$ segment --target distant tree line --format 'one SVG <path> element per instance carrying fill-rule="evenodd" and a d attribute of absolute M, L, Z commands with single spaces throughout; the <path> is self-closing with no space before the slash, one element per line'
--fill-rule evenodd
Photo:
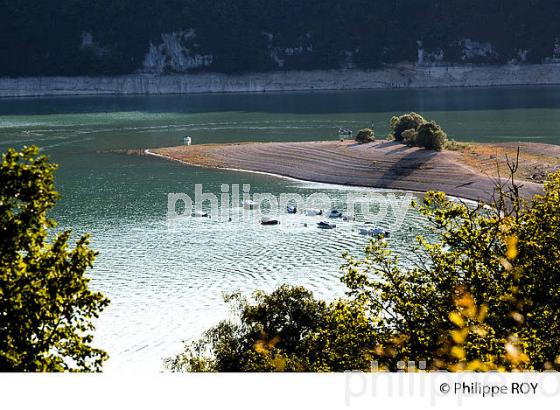
<path fill-rule="evenodd" d="M 0 76 L 129 74 L 141 68 L 150 43 L 160 43 L 162 33 L 193 29 L 196 33 L 196 48 L 213 56 L 212 62 L 204 70 L 225 72 L 264 71 L 278 69 L 296 69 L 339 68 L 350 61 L 355 67 L 374 68 L 386 64 L 417 60 L 418 41 L 427 53 L 441 49 L 447 62 L 475 62 L 502 63 L 518 58 L 521 53 L 525 62 L 540 62 L 547 57 L 551 57 L 560 33 L 560 2 L 555 0 L 253 0 L 43 0 L 0 0 Z M 472 56 L 465 60 L 461 43 L 464 39 L 491 44 L 494 52 L 478 61 Z M 283 51 L 281 65 L 274 57 L 274 49 Z M 89 33 L 93 42 L 84 42 L 84 33 Z"/>

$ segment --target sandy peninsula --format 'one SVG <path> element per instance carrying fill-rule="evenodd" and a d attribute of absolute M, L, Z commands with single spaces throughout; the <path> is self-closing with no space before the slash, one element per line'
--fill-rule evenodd
<path fill-rule="evenodd" d="M 454 150 L 440 152 L 430 151 L 389 141 L 378 141 L 367 144 L 359 144 L 353 141 L 322 141 L 317 142 L 263 143 L 211 144 L 173 147 L 148 150 L 147 154 L 153 154 L 192 165 L 214 168 L 226 168 L 269 173 L 309 181 L 357 186 L 426 192 L 430 190 L 445 191 L 448 195 L 475 200 L 490 200 L 498 180 L 498 174 L 504 175 L 506 154 L 510 159 L 514 157 L 520 145 L 520 168 L 517 176 L 522 182 L 522 194 L 527 197 L 542 192 L 542 180 L 547 172 L 560 168 L 560 147 L 543 144 L 464 144 Z M 502 170 L 499 174 L 498 167 Z"/>

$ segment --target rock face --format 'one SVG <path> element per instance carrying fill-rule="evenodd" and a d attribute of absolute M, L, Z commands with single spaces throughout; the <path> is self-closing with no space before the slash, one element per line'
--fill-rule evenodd
<path fill-rule="evenodd" d="M 211 73 L 164 75 L 139 74 L 110 77 L 42 77 L 20 78 L 0 78 L 0 97 L 48 96 L 53 95 L 122 95 L 145 94 L 186 94 L 216 92 L 251 92 L 389 88 L 426 87 L 465 87 L 519 85 L 543 85 L 560 84 L 560 63 L 492 66 L 488 65 L 421 66 L 407 65 L 392 66 L 381 70 L 366 71 L 353 69 L 347 70 L 313 71 L 283 71 L 234 75 Z"/>
<path fill-rule="evenodd" d="M 161 43 L 157 45 L 150 43 L 148 51 L 144 58 L 143 65 L 141 72 L 150 74 L 177 73 L 184 73 L 189 70 L 209 66 L 213 60 L 213 55 L 202 53 L 195 41 L 196 35 L 193 29 L 185 31 L 166 33 L 161 34 Z"/>

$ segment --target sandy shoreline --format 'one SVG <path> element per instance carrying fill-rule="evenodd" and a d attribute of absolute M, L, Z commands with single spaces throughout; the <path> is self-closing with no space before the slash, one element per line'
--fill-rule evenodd
<path fill-rule="evenodd" d="M 424 192 L 431 190 L 442 191 L 452 196 L 475 200 L 490 200 L 497 181 L 496 175 L 488 164 L 491 160 L 486 158 L 486 150 L 479 156 L 476 150 L 434 152 L 387 141 L 379 141 L 369 144 L 358 144 L 352 141 L 321 141 L 317 142 L 214 144 L 149 149 L 149 153 L 187 164 L 212 168 L 245 170 L 283 176 L 308 181 L 345 185 Z M 551 151 L 546 147 L 554 147 L 550 160 L 560 162 L 560 147 L 538 144 L 536 148 L 529 144 L 523 144 L 521 162 L 528 151 L 534 157 L 537 152 Z M 522 194 L 527 197 L 542 192 L 542 183 L 523 181 Z M 489 149 L 498 145 L 480 144 Z M 508 145 L 502 149 L 514 149 Z"/>

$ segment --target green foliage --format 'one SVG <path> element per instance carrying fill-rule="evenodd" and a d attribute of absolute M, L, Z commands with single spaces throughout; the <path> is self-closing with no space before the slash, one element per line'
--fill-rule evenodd
<path fill-rule="evenodd" d="M 184 352 L 173 358 L 167 359 L 167 367 L 174 371 L 341 371 L 347 368 L 369 369 L 369 362 L 364 354 L 371 346 L 373 341 L 370 334 L 371 329 L 362 309 L 357 309 L 355 304 L 341 301 L 330 304 L 315 299 L 311 292 L 303 288 L 283 285 L 271 293 L 256 292 L 251 300 L 244 299 L 238 294 L 229 296 L 226 300 L 235 305 L 236 319 L 222 322 L 208 330 L 200 340 L 186 344 Z M 354 331 L 349 332 L 349 325 Z"/>
<path fill-rule="evenodd" d="M 310 291 L 300 287 L 289 287 L 284 285 L 270 294 L 255 292 L 252 302 L 236 294 L 228 296 L 225 300 L 234 305 L 238 321 L 224 321 L 207 331 L 201 340 L 187 345 L 184 353 L 168 361 L 168 367 L 176 371 L 273 371 L 277 368 L 284 370 L 300 370 L 304 364 L 299 361 L 300 352 L 304 349 L 300 341 L 309 334 L 320 328 L 324 321 L 325 302 L 315 300 Z"/>
<path fill-rule="evenodd" d="M 449 139 L 445 145 L 445 149 L 453 151 L 470 150 L 474 149 L 471 143 L 457 141 L 453 139 Z"/>
<path fill-rule="evenodd" d="M 402 132 L 402 141 L 407 145 L 411 146 L 415 146 L 416 144 L 417 133 L 416 129 L 411 128 L 406 130 Z"/>
<path fill-rule="evenodd" d="M 439 125 L 432 121 L 421 124 L 416 130 L 416 135 L 415 142 L 417 146 L 422 147 L 426 149 L 440 151 L 446 146 L 447 140 L 447 135 L 442 129 Z"/>
<path fill-rule="evenodd" d="M 370 128 L 365 128 L 367 129 L 363 129 L 359 130 L 355 138 L 356 141 L 360 143 L 367 143 L 375 141 L 375 139 L 374 130 Z"/>
<path fill-rule="evenodd" d="M 91 268 L 97 252 L 90 250 L 88 236 L 81 237 L 74 248 L 69 248 L 70 232 L 66 230 L 56 235 L 49 241 L 49 229 L 55 226 L 55 222 L 47 217 L 47 212 L 54 206 L 58 196 L 54 189 L 54 173 L 56 166 L 48 161 L 45 156 L 39 155 L 36 146 L 17 151 L 10 149 L 3 155 L 0 170 L 0 371 L 31 371 L 100 370 L 102 363 L 107 357 L 106 353 L 91 346 L 93 326 L 92 321 L 109 302 L 104 296 L 89 289 L 89 279 L 85 274 L 87 269 Z"/>
<path fill-rule="evenodd" d="M 213 71 L 251 71 L 278 68 L 272 63 L 271 50 L 302 49 L 304 53 L 287 56 L 283 69 L 339 68 L 347 56 L 346 51 L 353 50 L 353 61 L 360 67 L 368 69 L 381 67 L 385 64 L 417 60 L 417 40 L 422 40 L 427 53 L 439 47 L 443 49 L 447 62 L 466 62 L 460 42 L 466 38 L 492 44 L 497 54 L 489 58 L 479 57 L 479 62 L 502 63 L 516 57 L 519 50 L 528 50 L 528 62 L 539 62 L 551 56 L 558 33 L 553 22 L 560 20 L 560 9 L 555 0 L 514 1 L 505 6 L 481 0 L 470 0 L 468 4 L 469 13 L 465 13 L 465 3 L 460 0 L 422 0 L 390 2 L 383 0 L 362 1 L 358 0 L 213 0 L 210 7 L 206 0 L 99 0 L 91 2 L 74 0 L 5 0 L 0 3 L 0 76 L 115 74 L 131 73 L 140 68 L 150 43 L 161 44 L 161 34 L 192 28 L 196 30 L 200 53 L 214 55 Z M 82 32 L 90 32 L 103 53 L 93 53 L 80 47 Z M 272 34 L 271 43 L 263 32 Z M 433 20 L 438 24 L 424 24 Z M 406 27 L 415 29 L 396 29 Z"/>
<path fill-rule="evenodd" d="M 412 112 L 401 116 L 393 116 L 390 121 L 390 125 L 394 139 L 402 142 L 408 145 L 422 147 L 426 149 L 441 151 L 447 145 L 447 135 L 437 123 L 429 121 L 417 113 Z"/>
<path fill-rule="evenodd" d="M 420 205 L 413 203 L 427 219 L 440 239 L 436 241 L 418 237 L 412 258 L 405 265 L 389 249 L 384 239 L 369 242 L 363 258 L 345 255 L 342 280 L 348 289 L 346 298 L 328 303 L 318 301 L 305 289 L 284 286 L 269 295 L 258 293 L 254 305 L 245 301 L 240 304 L 236 321 L 223 322 L 206 333 L 204 339 L 187 346 L 186 351 L 168 362 L 171 369 L 182 371 L 273 371 L 323 371 L 368 370 L 371 359 L 377 361 L 381 369 L 396 370 L 398 361 L 426 361 L 429 369 L 472 370 L 554 369 L 560 366 L 560 269 L 557 262 L 560 257 L 560 171 L 549 176 L 542 195 L 537 195 L 528 204 L 519 197 L 519 188 L 512 179 L 509 184 L 497 187 L 494 203 L 472 205 L 450 200 L 442 193 L 428 192 Z"/>
<path fill-rule="evenodd" d="M 420 209 L 440 234 L 441 241 L 433 243 L 419 236 L 416 267 L 404 269 L 382 242 L 369 244 L 364 260 L 348 259 L 343 280 L 351 290 L 350 296 L 367 300 L 370 312 L 382 318 L 378 343 L 385 347 L 385 354 L 378 359 L 392 369 L 396 360 L 427 360 L 434 367 L 446 367 L 491 359 L 493 365 L 507 369 L 526 367 L 542 370 L 553 366 L 560 353 L 560 329 L 556 324 L 560 318 L 559 269 L 555 259 L 560 251 L 560 225 L 556 225 L 560 214 L 560 173 L 555 173 L 546 184 L 544 195 L 535 197 L 529 205 L 523 203 L 514 184 L 509 189 L 501 188 L 497 193 L 497 198 L 490 208 L 480 204 L 473 209 L 465 204 L 448 200 L 443 193 L 427 193 Z M 475 305 L 483 310 L 476 315 L 468 313 L 470 336 L 460 348 L 449 352 L 450 336 L 460 340 L 450 315 L 458 301 L 471 298 L 473 303 L 461 303 L 464 310 L 472 310 Z M 512 360 L 512 351 L 518 349 L 528 358 L 521 362 Z"/>
<path fill-rule="evenodd" d="M 392 135 L 396 141 L 403 141 L 403 132 L 410 129 L 415 130 L 422 124 L 427 121 L 420 115 L 412 111 L 411 113 L 400 116 L 393 116 L 390 120 L 390 126 L 392 130 Z"/>

